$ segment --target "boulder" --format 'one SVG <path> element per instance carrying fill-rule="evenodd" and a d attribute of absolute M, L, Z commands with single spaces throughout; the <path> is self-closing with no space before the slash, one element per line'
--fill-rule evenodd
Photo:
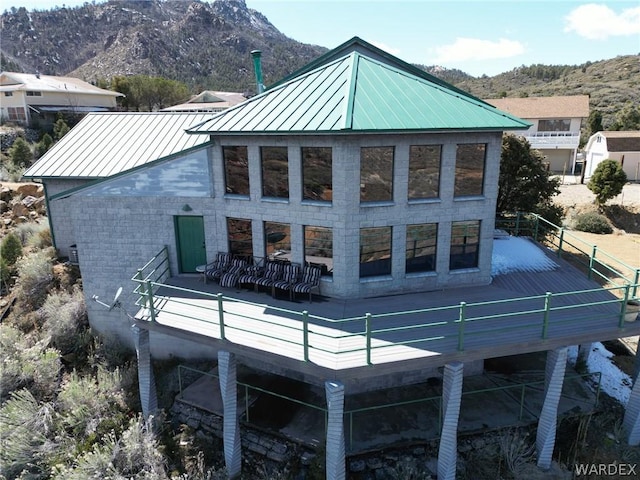
<path fill-rule="evenodd" d="M 25 183 L 17 186 L 15 191 L 24 197 L 31 196 L 38 197 L 43 195 L 43 186 L 39 184 L 33 183 Z"/>
<path fill-rule="evenodd" d="M 12 206 L 12 215 L 15 217 L 25 216 L 28 215 L 28 208 L 21 203 L 17 203 Z"/>
<path fill-rule="evenodd" d="M 0 189 L 0 200 L 7 202 L 11 201 L 12 197 L 12 195 L 11 190 L 7 187 L 3 185 Z"/>
<path fill-rule="evenodd" d="M 21 202 L 25 207 L 30 208 L 37 200 L 36 196 L 28 195 L 21 200 Z"/>

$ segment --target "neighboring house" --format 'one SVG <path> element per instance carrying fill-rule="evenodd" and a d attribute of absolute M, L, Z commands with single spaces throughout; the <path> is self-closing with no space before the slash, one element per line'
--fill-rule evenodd
<path fill-rule="evenodd" d="M 102 89 L 76 78 L 9 72 L 1 72 L 0 77 L 1 114 L 2 122 L 8 121 L 31 126 L 46 126 L 54 123 L 58 113 L 82 116 L 89 112 L 101 112 L 114 110 L 116 106 L 116 99 L 125 95 L 113 91 Z"/>
<path fill-rule="evenodd" d="M 604 131 L 596 133 L 590 137 L 585 147 L 585 178 L 590 178 L 600 162 L 606 159 L 610 159 L 619 161 L 627 176 L 628 180 L 636 182 L 640 180 L 640 131 Z"/>
<path fill-rule="evenodd" d="M 496 236 L 495 215 L 503 131 L 525 131 L 529 124 L 355 37 L 244 102 L 217 114 L 203 114 L 199 120 L 184 113 L 88 115 L 24 174 L 44 182 L 58 249 L 75 243 L 90 322 L 95 331 L 117 335 L 137 348 L 142 409 L 146 416 L 156 407 L 151 355 L 217 358 L 225 414 L 236 416 L 236 355 L 244 365 L 325 387 L 327 402 L 327 479 L 344 478 L 344 394 L 422 382 L 431 377 L 443 377 L 442 432 L 437 477 L 451 478 L 455 475 L 456 439 L 463 373 L 482 373 L 484 358 L 548 350 L 544 399 L 537 442 L 540 466 L 549 469 L 568 345 L 640 334 L 640 321 L 624 328 L 619 300 L 573 269 L 536 274 L 528 267 L 516 275 L 495 278 L 492 261 Z M 301 266 L 317 266 L 322 301 L 301 305 L 231 284 L 204 283 L 200 271 L 221 252 L 261 261 L 283 258 Z M 241 464 L 237 421 L 225 421 L 224 445 L 229 476 L 237 475 Z M 559 270 L 560 257 L 534 247 L 535 251 Z M 108 300 L 123 286 L 122 295 L 109 304 L 90 301 L 95 296 Z"/>
<path fill-rule="evenodd" d="M 529 121 L 533 125 L 525 132 L 512 132 L 524 136 L 533 148 L 538 150 L 545 158 L 550 170 L 555 173 L 571 174 L 576 173 L 576 160 L 580 139 L 581 127 L 589 115 L 589 95 L 575 95 L 569 96 L 486 99 L 484 100 L 502 110 Z"/>
<path fill-rule="evenodd" d="M 192 112 L 220 112 L 226 109 L 243 102 L 247 99 L 243 94 L 232 92 L 208 91 L 204 91 L 195 96 L 185 103 L 165 108 L 160 111 L 166 112 L 169 111 Z"/>

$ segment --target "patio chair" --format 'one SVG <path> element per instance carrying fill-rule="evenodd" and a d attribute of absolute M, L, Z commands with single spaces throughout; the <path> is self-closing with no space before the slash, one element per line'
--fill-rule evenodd
<path fill-rule="evenodd" d="M 320 295 L 320 286 L 321 268 L 316 266 L 305 265 L 301 280 L 293 285 L 291 290 L 292 294 L 292 300 L 295 299 L 295 293 L 309 293 L 309 302 L 312 303 L 312 290 L 317 289 Z"/>
<path fill-rule="evenodd" d="M 297 263 L 284 264 L 282 278 L 273 282 L 272 287 L 272 297 L 276 299 L 276 289 L 287 290 L 289 293 L 289 299 L 292 300 L 292 287 L 299 279 L 301 271 L 301 265 Z"/>
<path fill-rule="evenodd" d="M 272 287 L 273 283 L 278 280 L 282 278 L 284 263 L 279 261 L 266 260 L 265 264 L 265 268 L 262 276 L 255 279 L 254 286 L 256 293 L 261 286 L 264 287 Z"/>
<path fill-rule="evenodd" d="M 221 275 L 219 283 L 221 287 L 233 288 L 238 285 L 240 275 L 243 273 L 248 266 L 248 262 L 243 258 L 236 258 L 232 260 L 231 267 Z"/>
<path fill-rule="evenodd" d="M 230 267 L 233 256 L 231 253 L 222 252 L 218 252 L 215 261 L 207 265 L 205 270 L 205 274 L 206 278 L 213 280 L 219 280 L 223 273 Z"/>
<path fill-rule="evenodd" d="M 238 282 L 239 286 L 248 285 L 254 286 L 256 280 L 264 274 L 263 257 L 251 257 L 249 264 L 245 270 L 240 276 Z"/>

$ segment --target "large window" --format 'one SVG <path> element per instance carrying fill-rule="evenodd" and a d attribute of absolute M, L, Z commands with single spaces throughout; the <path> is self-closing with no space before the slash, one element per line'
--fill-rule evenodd
<path fill-rule="evenodd" d="M 230 194 L 249 195 L 249 183 L 248 160 L 247 146 L 224 146 L 222 148 L 225 173 L 225 189 L 226 193 Z"/>
<path fill-rule="evenodd" d="M 288 158 L 287 147 L 261 147 L 262 191 L 263 197 L 284 198 L 289 198 L 288 169 Z"/>
<path fill-rule="evenodd" d="M 439 196 L 439 185 L 441 154 L 441 145 L 413 145 L 410 147 L 409 164 L 409 176 L 408 199 L 415 199 L 435 198 Z"/>
<path fill-rule="evenodd" d="M 386 275 L 391 274 L 392 227 L 389 227 L 360 228 L 360 278 L 373 276 Z"/>
<path fill-rule="evenodd" d="M 393 173 L 394 147 L 362 147 L 360 161 L 360 198 L 361 202 L 368 202 L 391 201 L 393 198 Z"/>
<path fill-rule="evenodd" d="M 332 202 L 332 149 L 329 147 L 303 147 L 301 151 L 302 157 L 303 187 L 303 200 L 311 200 Z"/>
<path fill-rule="evenodd" d="M 320 266 L 322 270 L 322 275 L 332 275 L 333 271 L 333 248 L 332 250 L 333 236 L 332 229 L 327 227 L 304 226 L 304 245 L 305 261 L 310 264 L 314 264 Z"/>
<path fill-rule="evenodd" d="M 477 268 L 478 264 L 480 221 L 458 221 L 452 222 L 450 256 L 450 270 L 473 268 Z"/>
<path fill-rule="evenodd" d="M 26 94 L 26 96 L 35 96 L 39 97 L 42 96 L 42 92 L 38 91 L 27 91 Z"/>
<path fill-rule="evenodd" d="M 22 107 L 8 107 L 8 118 L 10 121 L 14 121 L 21 122 L 26 121 L 26 116 L 25 109 Z"/>
<path fill-rule="evenodd" d="M 455 179 L 454 196 L 458 197 L 463 196 L 483 195 L 486 144 L 461 144 L 457 146 L 456 157 Z"/>
<path fill-rule="evenodd" d="M 290 230 L 290 224 L 266 221 L 264 222 L 265 254 L 267 258 L 274 259 L 285 259 L 290 260 L 291 247 Z"/>
<path fill-rule="evenodd" d="M 229 252 L 233 254 L 250 256 L 253 255 L 252 230 L 251 220 L 245 219 L 227 218 L 227 227 L 229 247 Z"/>
<path fill-rule="evenodd" d="M 437 226 L 437 224 L 415 224 L 413 225 L 407 225 L 406 238 L 406 273 L 429 271 L 434 271 L 436 267 Z"/>
<path fill-rule="evenodd" d="M 538 132 L 566 132 L 570 131 L 570 126 L 571 122 L 570 119 L 547 119 L 543 120 L 538 120 Z"/>

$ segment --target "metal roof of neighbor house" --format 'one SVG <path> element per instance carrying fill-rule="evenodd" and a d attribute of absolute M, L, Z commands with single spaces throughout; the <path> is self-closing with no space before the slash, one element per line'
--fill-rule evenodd
<path fill-rule="evenodd" d="M 63 77 L 35 74 L 31 74 L 12 72 L 2 72 L 0 75 L 0 91 L 41 91 L 96 95 L 100 95 L 118 97 L 123 97 L 124 94 L 117 92 L 100 88 L 74 77 Z"/>
<path fill-rule="evenodd" d="M 247 99 L 242 93 L 205 90 L 184 103 L 168 107 L 160 111 L 201 111 L 218 112 L 235 105 L 239 104 Z"/>
<path fill-rule="evenodd" d="M 208 142 L 209 138 L 205 136 L 186 135 L 185 128 L 210 118 L 211 113 L 194 113 L 157 112 L 153 113 L 91 113 L 86 116 L 59 141 L 41 158 L 25 172 L 24 176 L 28 178 L 65 178 L 69 177 L 91 179 L 107 177 Z"/>
<path fill-rule="evenodd" d="M 531 124 L 498 109 L 410 65 L 355 37 L 273 86 L 263 93 L 227 110 L 188 130 L 189 133 L 252 134 L 326 133 L 379 132 L 511 130 L 528 128 Z"/>
<path fill-rule="evenodd" d="M 524 119 L 569 118 L 587 118 L 589 115 L 589 95 L 574 95 L 572 96 L 534 97 L 516 98 L 483 99 L 484 101 L 502 110 L 510 113 Z"/>
<path fill-rule="evenodd" d="M 607 142 L 607 151 L 612 152 L 640 152 L 640 131 L 603 131 L 598 133 L 606 138 Z"/>

